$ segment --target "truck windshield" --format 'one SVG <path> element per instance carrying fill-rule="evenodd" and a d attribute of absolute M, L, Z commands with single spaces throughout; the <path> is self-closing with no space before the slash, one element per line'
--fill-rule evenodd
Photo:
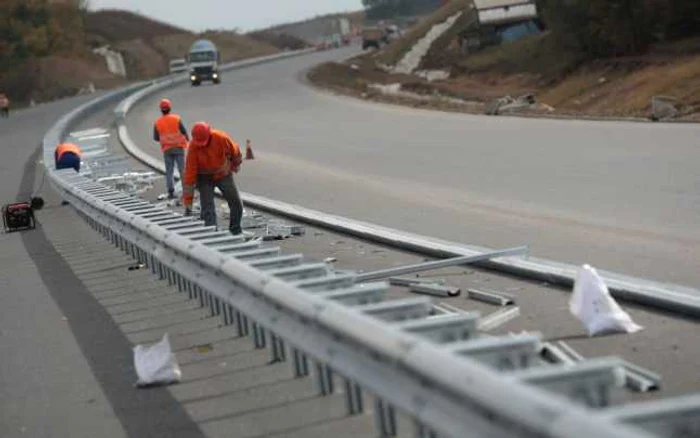
<path fill-rule="evenodd" d="M 189 56 L 190 62 L 207 62 L 216 60 L 216 56 L 215 52 L 211 51 L 207 51 L 205 52 L 192 52 Z"/>

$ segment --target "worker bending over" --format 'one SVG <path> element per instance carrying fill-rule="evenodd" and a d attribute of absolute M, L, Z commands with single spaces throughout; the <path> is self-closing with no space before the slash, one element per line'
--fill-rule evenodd
<path fill-rule="evenodd" d="M 153 136 L 155 141 L 160 143 L 164 159 L 166 170 L 166 183 L 169 199 L 175 199 L 174 176 L 174 168 L 177 164 L 179 176 L 181 180 L 183 177 L 185 156 L 185 152 L 189 139 L 186 128 L 184 126 L 179 115 L 171 113 L 172 105 L 168 99 L 162 99 L 159 105 L 162 116 L 157 119 L 154 126 L 154 132 Z"/>
<path fill-rule="evenodd" d="M 216 226 L 217 221 L 214 198 L 214 190 L 217 186 L 227 202 L 230 209 L 230 219 L 229 230 L 232 234 L 237 235 L 242 233 L 241 224 L 243 209 L 239 194 L 233 179 L 233 173 L 237 173 L 242 162 L 242 155 L 238 144 L 222 131 L 214 130 L 205 122 L 197 122 L 192 129 L 192 138 L 190 142 L 186 159 L 185 174 L 183 181 L 183 200 L 186 215 L 191 215 L 195 188 L 200 191 L 201 218 L 207 226 Z"/>
<path fill-rule="evenodd" d="M 82 151 L 77 145 L 69 143 L 62 143 L 57 146 L 54 153 L 55 163 L 56 170 L 72 168 L 77 172 L 80 171 Z"/>

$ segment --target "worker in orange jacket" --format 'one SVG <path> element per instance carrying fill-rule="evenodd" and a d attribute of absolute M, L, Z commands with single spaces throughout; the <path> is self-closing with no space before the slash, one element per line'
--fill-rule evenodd
<path fill-rule="evenodd" d="M 238 191 L 233 178 L 233 174 L 239 171 L 242 161 L 242 155 L 239 145 L 224 132 L 219 130 L 213 130 L 206 122 L 197 122 L 192 129 L 192 138 L 190 142 L 186 159 L 185 174 L 183 181 L 183 202 L 185 206 L 185 215 L 191 215 L 195 188 L 200 191 L 201 218 L 207 226 L 216 226 L 217 220 L 214 199 L 214 190 L 217 186 L 230 207 L 230 219 L 229 230 L 233 235 L 242 234 L 241 223 L 243 208 Z"/>
<path fill-rule="evenodd" d="M 162 116 L 157 119 L 154 126 L 153 140 L 161 144 L 161 152 L 163 152 L 166 171 L 166 183 L 169 199 L 175 199 L 174 176 L 174 167 L 177 165 L 180 177 L 182 180 L 184 170 L 185 150 L 187 147 L 189 139 L 187 131 L 183 124 L 179 115 L 171 113 L 172 107 L 172 103 L 167 99 L 162 99 L 159 105 Z"/>
<path fill-rule="evenodd" d="M 55 163 L 56 170 L 72 168 L 78 173 L 80 170 L 82 151 L 77 145 L 69 143 L 62 143 L 57 146 L 54 153 Z"/>

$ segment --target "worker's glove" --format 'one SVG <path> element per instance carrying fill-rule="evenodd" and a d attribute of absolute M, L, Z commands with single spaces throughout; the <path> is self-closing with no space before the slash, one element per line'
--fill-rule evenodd
<path fill-rule="evenodd" d="M 192 216 L 192 209 L 189 207 L 185 208 L 185 210 L 184 215 L 188 217 L 191 216 Z"/>

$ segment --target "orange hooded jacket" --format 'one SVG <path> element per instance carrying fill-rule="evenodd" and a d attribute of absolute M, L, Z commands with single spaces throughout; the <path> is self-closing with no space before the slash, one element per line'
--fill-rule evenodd
<path fill-rule="evenodd" d="M 222 131 L 212 130 L 209 142 L 204 145 L 198 145 L 194 141 L 190 142 L 186 159 L 185 172 L 183 180 L 183 202 L 187 208 L 192 205 L 198 176 L 209 176 L 216 181 L 221 180 L 232 172 L 238 172 L 242 161 L 242 154 L 238 144 Z"/>
<path fill-rule="evenodd" d="M 82 153 L 81 149 L 77 145 L 69 143 L 63 143 L 56 146 L 55 153 L 54 157 L 56 162 L 58 162 L 63 154 L 70 152 L 75 154 L 80 157 Z"/>

